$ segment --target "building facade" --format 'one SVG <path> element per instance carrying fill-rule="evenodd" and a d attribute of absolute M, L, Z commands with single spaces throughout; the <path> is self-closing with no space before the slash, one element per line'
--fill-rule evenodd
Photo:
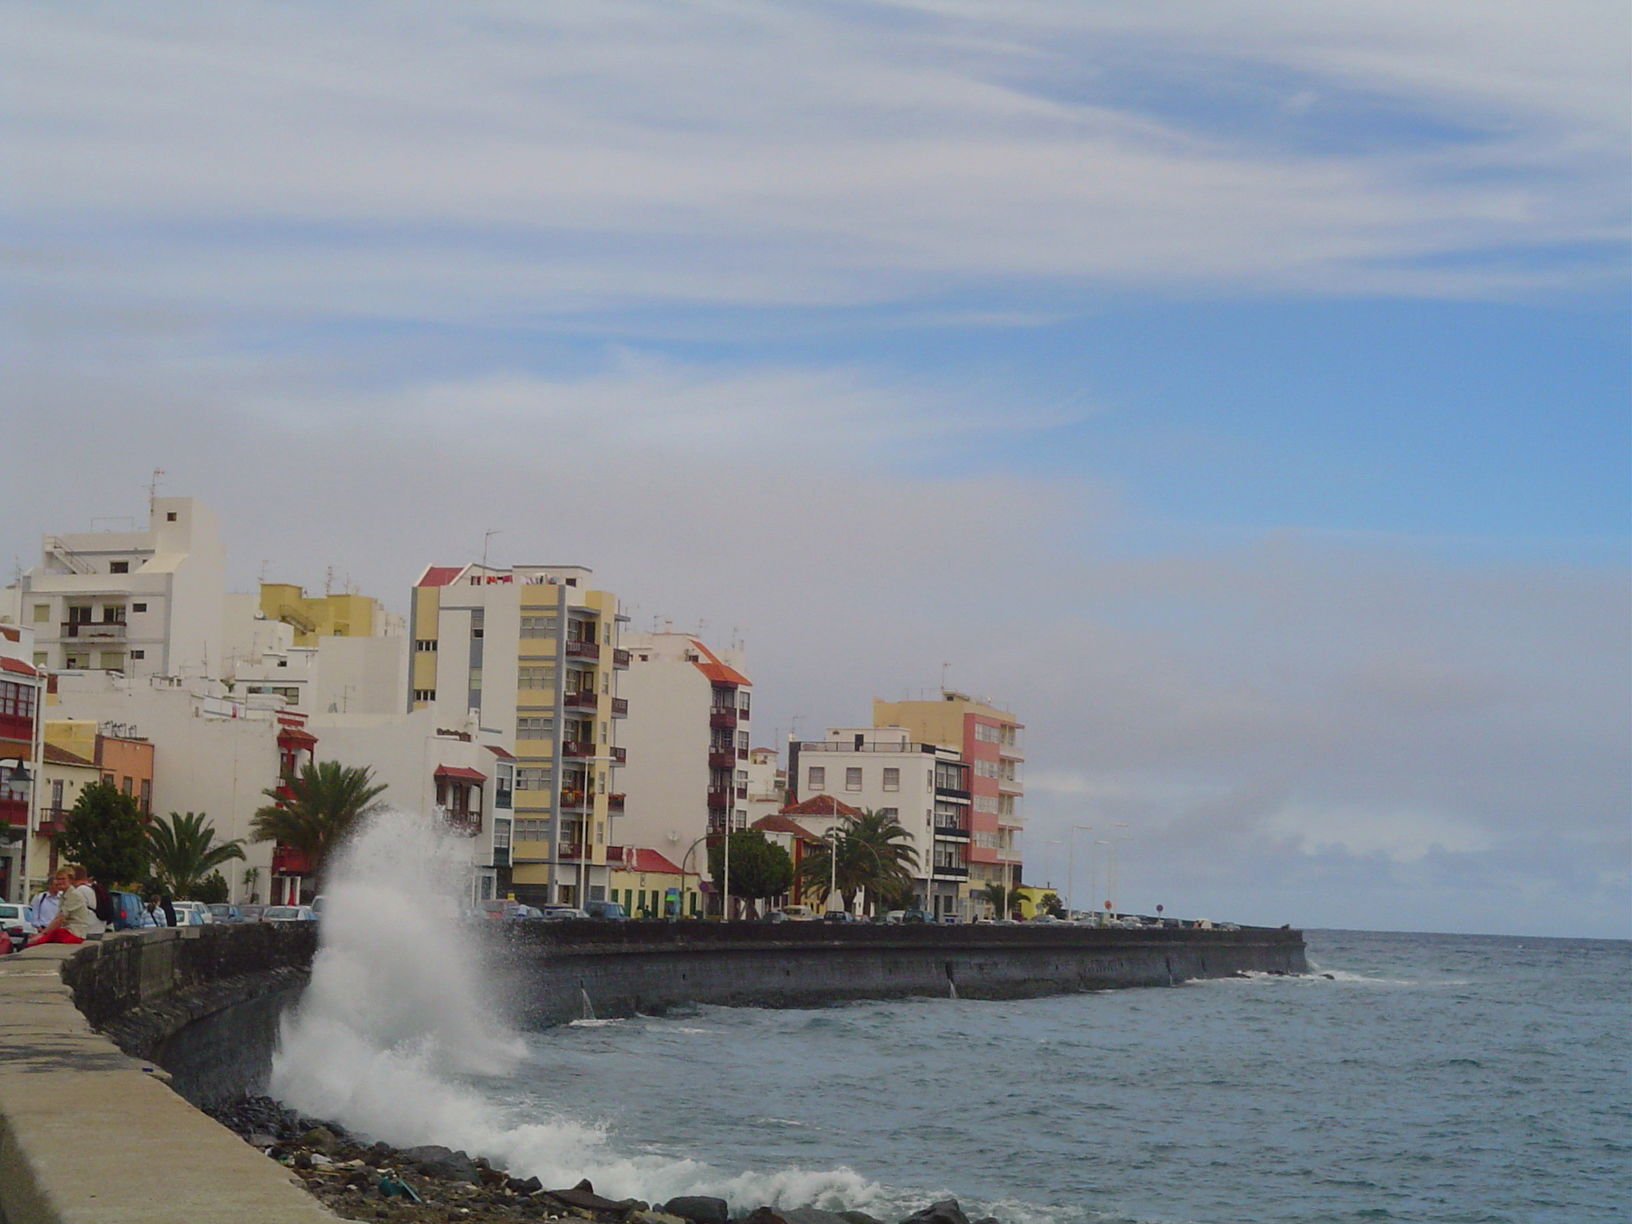
<path fill-rule="evenodd" d="M 47 684 L 46 674 L 32 663 L 33 637 L 25 627 L 0 624 L 0 898 L 19 901 L 28 895 L 33 881 L 41 878 L 45 869 L 41 860 L 31 854 L 31 831 L 37 824 L 37 797 L 43 752 L 44 703 Z"/>
<path fill-rule="evenodd" d="M 1022 724 L 1011 713 L 962 693 L 943 691 L 941 700 L 891 702 L 875 699 L 872 710 L 875 726 L 899 726 L 923 742 L 955 747 L 968 767 L 970 841 L 967 852 L 968 890 L 978 895 L 989 883 L 1015 888 L 1022 880 L 1023 778 Z"/>
<path fill-rule="evenodd" d="M 626 808 L 618 776 L 629 755 L 617 741 L 629 704 L 617 689 L 630 657 L 619 641 L 623 620 L 615 594 L 591 587 L 592 571 L 577 566 L 520 566 L 504 569 L 475 565 L 427 567 L 413 589 L 409 634 L 412 643 L 406 707 L 433 709 L 438 725 L 492 732 L 514 756 L 515 774 L 510 889 L 517 899 L 532 905 L 569 904 L 606 897 L 611 885 L 606 846 L 620 842 L 612 826 Z"/>
<path fill-rule="evenodd" d="M 34 632 L 33 663 L 49 670 L 116 671 L 132 677 L 162 676 L 215 677 L 221 676 L 225 555 L 215 514 L 194 498 L 153 496 L 146 530 L 104 531 L 45 536 L 39 565 L 22 575 L 16 600 L 21 621 Z"/>
<path fill-rule="evenodd" d="M 626 635 L 631 664 L 621 683 L 631 705 L 622 733 L 631 757 L 623 776 L 627 802 L 618 837 L 627 845 L 655 848 L 684 867 L 707 861 L 699 843 L 706 834 L 748 827 L 750 684 L 738 652 L 713 650 L 692 634 L 663 632 Z"/>

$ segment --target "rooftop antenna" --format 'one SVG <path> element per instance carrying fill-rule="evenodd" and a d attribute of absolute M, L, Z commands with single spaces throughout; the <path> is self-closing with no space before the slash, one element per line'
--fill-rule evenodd
<path fill-rule="evenodd" d="M 334 576 L 334 567 L 331 565 L 325 569 L 325 583 L 324 585 L 325 597 L 329 596 L 332 592 Z"/>
<path fill-rule="evenodd" d="M 941 675 L 940 688 L 944 696 L 947 688 L 947 672 L 950 666 L 950 662 L 943 662 L 941 666 Z"/>
<path fill-rule="evenodd" d="M 484 571 L 487 569 L 488 564 L 489 542 L 494 535 L 502 533 L 502 529 L 491 529 L 484 532 L 481 565 Z"/>
<path fill-rule="evenodd" d="M 166 473 L 164 469 L 155 467 L 152 472 L 148 488 L 150 514 L 157 495 L 160 480 Z"/>
<path fill-rule="evenodd" d="M 262 559 L 258 574 L 258 584 L 265 584 L 267 571 L 270 564 L 270 559 Z"/>

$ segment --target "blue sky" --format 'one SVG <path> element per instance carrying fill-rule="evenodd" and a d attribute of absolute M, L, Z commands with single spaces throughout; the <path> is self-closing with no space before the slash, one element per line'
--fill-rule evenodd
<path fill-rule="evenodd" d="M 1129 825 L 1128 886 L 1177 906 L 1323 925 L 1632 934 L 1627 577 L 1629 490 L 1628 17 L 1622 4 L 1372 3 L 1339 7 L 1264 0 L 1168 7 L 1116 2 L 414 4 L 213 6 L 9 4 L 2 132 L 14 180 L 0 198 L 8 410 L 26 466 L 0 528 L 8 562 L 30 563 L 40 534 L 139 511 L 150 471 L 218 506 L 240 585 L 260 571 L 317 586 L 327 566 L 398 606 L 422 563 L 466 560 L 491 527 L 508 560 L 586 562 L 638 610 L 748 641 L 766 737 L 862 719 L 871 696 L 901 697 L 949 680 L 1014 707 L 1033 729 L 1028 800 L 1036 846 L 1093 812 Z"/>

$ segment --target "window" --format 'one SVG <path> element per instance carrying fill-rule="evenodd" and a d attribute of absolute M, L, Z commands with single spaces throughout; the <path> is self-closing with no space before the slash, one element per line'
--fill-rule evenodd
<path fill-rule="evenodd" d="M 436 689 L 415 689 L 413 692 L 413 700 L 417 702 L 430 702 L 436 699 Z"/>
<path fill-rule="evenodd" d="M 825 789 L 825 767 L 813 766 L 808 769 L 807 779 L 808 789 L 817 791 Z"/>
<path fill-rule="evenodd" d="M 995 796 L 983 795 L 975 795 L 974 800 L 974 809 L 984 813 L 996 813 L 997 805 Z"/>
<path fill-rule="evenodd" d="M 496 819 L 493 823 L 493 843 L 495 849 L 506 849 L 510 846 L 512 834 L 511 821 L 500 819 Z"/>
<path fill-rule="evenodd" d="M 146 612 L 148 607 L 147 602 L 134 602 L 131 606 L 131 612 Z"/>
<path fill-rule="evenodd" d="M 166 521 L 170 522 L 174 522 L 178 521 L 178 512 L 167 512 L 166 517 Z"/>
<path fill-rule="evenodd" d="M 517 767 L 515 774 L 515 789 L 520 790 L 549 790 L 551 783 L 551 770 L 546 767 Z"/>
<path fill-rule="evenodd" d="M 541 615 L 523 615 L 520 619 L 520 637 L 527 638 L 554 637 L 557 629 L 557 617 Z"/>
<path fill-rule="evenodd" d="M 125 656 L 123 651 L 101 651 L 99 667 L 104 670 L 117 671 L 123 669 L 125 662 Z"/>
<path fill-rule="evenodd" d="M 151 779 L 143 779 L 140 784 L 140 810 L 145 814 L 151 814 L 152 784 Z"/>
<path fill-rule="evenodd" d="M 899 809 L 892 807 L 877 808 L 877 815 L 885 821 L 894 820 L 899 823 Z"/>
<path fill-rule="evenodd" d="M 896 767 L 884 767 L 883 772 L 883 780 L 882 784 L 885 791 L 898 791 L 900 787 L 900 769 Z"/>
<path fill-rule="evenodd" d="M 415 644 L 415 651 L 420 653 L 435 652 L 438 647 L 438 641 L 435 639 L 416 639 Z"/>
<path fill-rule="evenodd" d="M 517 718 L 517 730 L 516 735 L 518 739 L 542 739 L 550 737 L 553 733 L 553 716 L 523 716 Z"/>
<path fill-rule="evenodd" d="M 862 789 L 862 767 L 847 767 L 845 771 L 845 790 L 850 791 L 858 791 Z"/>
<path fill-rule="evenodd" d="M 553 689 L 555 667 L 546 665 L 532 665 L 518 667 L 518 688 L 532 690 Z"/>
<path fill-rule="evenodd" d="M 550 823 L 548 819 L 519 818 L 513 821 L 513 836 L 516 841 L 548 841 L 550 836 Z"/>
<path fill-rule="evenodd" d="M 1000 742 L 1000 728 L 995 725 L 983 723 L 976 723 L 974 729 L 974 736 L 976 740 L 992 743 Z"/>
<path fill-rule="evenodd" d="M 37 623 L 44 623 L 49 621 L 50 617 L 50 605 L 41 603 L 33 605 L 33 620 Z"/>
<path fill-rule="evenodd" d="M 63 808 L 64 790 L 64 779 L 54 779 L 51 784 L 51 808 L 59 813 Z"/>
<path fill-rule="evenodd" d="M 129 561 L 114 561 L 110 563 L 110 573 L 115 574 L 129 574 Z"/>
<path fill-rule="evenodd" d="M 744 731 L 739 731 L 737 737 L 737 748 L 742 751 L 747 751 L 750 746 L 750 736 L 748 732 Z"/>

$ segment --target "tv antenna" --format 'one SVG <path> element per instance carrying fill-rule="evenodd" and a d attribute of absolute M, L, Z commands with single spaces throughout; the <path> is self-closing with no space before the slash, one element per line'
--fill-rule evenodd
<path fill-rule="evenodd" d="M 501 534 L 503 529 L 490 529 L 484 533 L 481 565 L 484 571 L 487 569 L 488 563 L 489 542 L 494 535 Z"/>

